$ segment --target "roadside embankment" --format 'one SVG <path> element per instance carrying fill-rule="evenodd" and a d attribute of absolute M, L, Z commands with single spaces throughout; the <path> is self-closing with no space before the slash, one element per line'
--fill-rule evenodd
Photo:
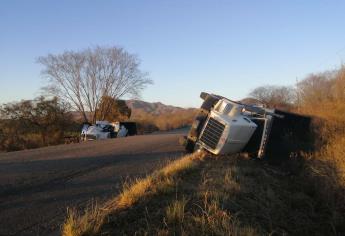
<path fill-rule="evenodd" d="M 101 206 L 93 206 L 83 214 L 78 214 L 74 211 L 70 211 L 63 228 L 63 235 L 217 235 L 268 235 L 272 234 L 285 235 L 339 235 L 345 232 L 344 225 L 343 205 L 338 200 L 339 194 L 344 193 L 344 187 L 338 183 L 334 183 L 326 189 L 326 185 L 331 185 L 329 176 L 316 171 L 322 169 L 334 172 L 332 163 L 317 161 L 315 156 L 306 156 L 293 159 L 278 166 L 272 166 L 263 161 L 255 161 L 238 155 L 214 157 L 201 152 L 193 154 L 172 162 L 162 169 L 155 172 L 145 178 L 124 186 L 122 193 Z"/>

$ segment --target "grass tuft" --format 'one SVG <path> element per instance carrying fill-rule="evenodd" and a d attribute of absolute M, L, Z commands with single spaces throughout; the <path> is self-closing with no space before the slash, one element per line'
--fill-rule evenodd
<path fill-rule="evenodd" d="M 180 225 L 183 223 L 185 212 L 185 208 L 188 201 L 184 196 L 181 200 L 176 200 L 171 203 L 166 209 L 166 213 L 167 223 L 170 224 L 176 224 Z"/>
<path fill-rule="evenodd" d="M 85 210 L 84 214 L 78 214 L 78 212 L 74 209 L 68 209 L 67 212 L 67 217 L 65 222 L 63 226 L 62 235 L 66 236 L 85 235 L 91 235 L 95 234 L 102 224 L 104 219 L 103 214 L 102 216 L 102 211 L 100 211 L 97 205 L 98 204 L 95 204 Z"/>
<path fill-rule="evenodd" d="M 152 176 L 145 177 L 147 178 L 137 180 L 132 184 L 125 184 L 123 190 L 120 194 L 116 203 L 118 208 L 124 208 L 132 206 L 134 204 L 148 194 L 150 187 L 152 187 L 153 183 Z"/>

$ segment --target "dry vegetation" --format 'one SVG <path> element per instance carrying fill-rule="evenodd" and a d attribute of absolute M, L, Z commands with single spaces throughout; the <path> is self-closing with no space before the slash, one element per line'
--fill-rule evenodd
<path fill-rule="evenodd" d="M 197 109 L 183 109 L 176 111 L 163 114 L 153 114 L 142 111 L 138 111 L 131 119 L 137 122 L 138 129 L 139 133 L 147 133 L 155 131 L 166 131 L 175 129 L 185 127 L 192 124 L 194 118 L 197 113 Z"/>
<path fill-rule="evenodd" d="M 341 186 L 333 185 L 333 192 L 326 192 L 319 185 L 323 181 L 327 181 L 327 177 L 322 174 L 316 174 L 308 161 L 292 160 L 285 166 L 272 166 L 260 161 L 254 161 L 237 155 L 216 157 L 208 156 L 195 158 L 188 157 L 175 162 L 158 172 L 125 188 L 122 194 L 112 201 L 87 211 L 84 215 L 78 216 L 71 212 L 64 226 L 64 235 L 338 235 L 344 234 L 344 216 L 341 208 L 336 206 L 332 194 L 340 191 Z"/>
<path fill-rule="evenodd" d="M 0 107 L 0 151 L 13 151 L 25 149 L 36 148 L 44 146 L 60 144 L 64 142 L 64 135 L 70 135 L 79 134 L 79 124 L 73 121 L 71 114 L 68 112 L 69 107 L 56 98 L 48 99 L 40 97 L 33 100 L 24 100 L 20 102 L 5 104 Z"/>
<path fill-rule="evenodd" d="M 122 191 L 119 196 L 101 205 L 94 205 L 87 209 L 86 209 L 84 213 L 80 215 L 74 210 L 69 210 L 67 219 L 63 227 L 63 235 L 67 236 L 86 235 L 94 235 L 100 232 L 104 226 L 111 222 L 113 216 L 127 210 L 128 208 L 132 207 L 140 201 L 142 201 L 159 193 L 170 192 L 180 175 L 189 170 L 195 168 L 204 157 L 204 153 L 196 153 L 174 161 L 170 163 L 165 167 L 142 179 L 133 181 L 133 183 L 125 184 Z"/>
<path fill-rule="evenodd" d="M 304 153 L 274 167 L 264 161 L 249 160 L 239 155 L 215 157 L 207 156 L 200 158 L 193 156 L 184 158 L 145 178 L 125 187 L 123 193 L 103 206 L 94 208 L 81 215 L 72 212 L 67 219 L 64 228 L 64 235 L 93 235 L 97 234 L 114 235 L 345 235 L 345 229 L 345 134 L 345 118 L 344 114 L 345 104 L 345 69 L 341 67 L 339 71 L 310 76 L 298 84 L 294 92 L 297 96 L 292 105 L 289 99 L 289 109 L 314 117 L 315 141 L 315 151 L 311 153 Z M 284 106 L 283 100 L 276 106 Z"/>

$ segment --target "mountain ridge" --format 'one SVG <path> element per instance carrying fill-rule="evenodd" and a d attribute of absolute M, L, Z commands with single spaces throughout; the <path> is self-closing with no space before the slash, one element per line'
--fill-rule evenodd
<path fill-rule="evenodd" d="M 129 99 L 131 100 L 126 100 L 126 103 L 128 107 L 132 110 L 132 115 L 137 113 L 142 112 L 148 113 L 154 115 L 158 115 L 170 113 L 175 113 L 181 111 L 186 111 L 190 110 L 191 111 L 195 110 L 195 108 L 184 108 L 176 106 L 163 104 L 162 102 L 148 102 L 141 100 L 133 99 Z"/>
<path fill-rule="evenodd" d="M 132 111 L 131 118 L 135 118 L 144 114 L 155 116 L 158 116 L 166 114 L 173 114 L 181 112 L 191 112 L 195 111 L 196 108 L 184 108 L 176 106 L 171 105 L 167 105 L 161 102 L 148 102 L 141 100 L 135 99 L 131 99 L 129 100 L 125 100 L 126 104 Z M 83 119 L 81 114 L 77 111 L 72 111 L 74 112 L 71 112 L 75 120 L 81 120 Z M 87 115 L 90 119 L 91 117 L 91 113 L 87 111 Z"/>

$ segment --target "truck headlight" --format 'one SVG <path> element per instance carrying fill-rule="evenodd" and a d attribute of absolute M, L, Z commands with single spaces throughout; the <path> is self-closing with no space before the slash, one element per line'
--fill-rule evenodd
<path fill-rule="evenodd" d="M 197 129 L 200 123 L 200 121 L 199 120 L 195 120 L 193 123 L 192 127 L 195 129 Z"/>

